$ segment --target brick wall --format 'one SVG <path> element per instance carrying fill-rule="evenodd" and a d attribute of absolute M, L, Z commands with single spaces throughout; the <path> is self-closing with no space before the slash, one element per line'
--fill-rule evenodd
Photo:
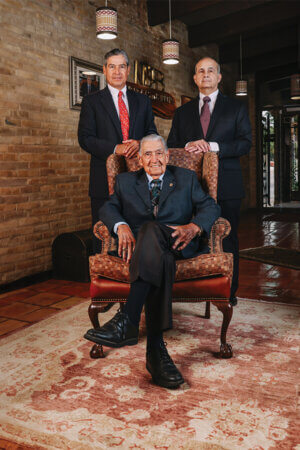
<path fill-rule="evenodd" d="M 51 269 L 51 244 L 58 234 L 90 227 L 90 208 L 88 196 L 89 156 L 78 147 L 77 137 L 78 111 L 69 110 L 69 55 L 103 65 L 103 55 L 113 47 L 122 47 L 126 49 L 131 59 L 145 60 L 165 73 L 166 91 L 174 94 L 179 106 L 181 94 L 196 95 L 192 79 L 194 64 L 197 59 L 207 53 L 217 56 L 217 51 L 214 46 L 193 51 L 187 47 L 187 28 L 180 22 L 173 22 L 173 34 L 181 43 L 181 61 L 179 65 L 171 67 L 164 66 L 161 61 L 161 41 L 168 36 L 168 25 L 150 28 L 147 23 L 146 0 L 113 0 L 113 4 L 118 10 L 119 37 L 115 40 L 108 42 L 96 40 L 95 32 L 95 2 L 83 0 L 0 0 L 0 218 L 0 284 L 4 284 L 32 274 Z M 170 125 L 170 120 L 156 119 L 158 129 L 166 138 Z"/>

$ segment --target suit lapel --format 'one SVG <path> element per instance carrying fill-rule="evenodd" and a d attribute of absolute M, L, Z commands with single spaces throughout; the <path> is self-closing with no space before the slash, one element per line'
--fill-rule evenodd
<path fill-rule="evenodd" d="M 150 209 L 150 213 L 152 207 L 151 202 L 150 193 L 148 185 L 148 180 L 144 170 L 142 169 L 138 172 L 137 176 L 137 180 L 135 186 L 136 191 L 139 196 L 143 202 L 144 202 L 148 209 Z"/>
<path fill-rule="evenodd" d="M 214 127 L 217 122 L 219 117 L 220 117 L 223 107 L 224 103 L 224 97 L 219 91 L 217 98 L 212 115 L 211 116 L 209 125 L 206 136 L 206 140 L 209 141 L 210 134 L 212 133 Z"/>
<path fill-rule="evenodd" d="M 176 182 L 175 178 L 171 172 L 170 172 L 167 167 L 165 174 L 163 178 L 163 182 L 162 189 L 159 200 L 158 209 L 158 214 L 164 203 L 168 197 L 170 193 L 174 190 L 176 186 Z"/>
<path fill-rule="evenodd" d="M 199 96 L 198 96 L 190 102 L 192 107 L 192 113 L 190 119 L 194 124 L 194 125 L 196 132 L 197 139 L 203 139 L 203 132 L 200 120 L 199 107 Z"/>
<path fill-rule="evenodd" d="M 118 133 L 119 137 L 122 142 L 123 138 L 120 121 L 117 112 L 111 95 L 109 91 L 108 87 L 107 87 L 100 91 L 102 95 L 101 96 L 100 98 L 103 106 L 107 112 L 111 119 Z"/>
<path fill-rule="evenodd" d="M 129 108 L 129 137 L 130 139 L 132 135 L 133 137 L 133 131 L 136 117 L 138 104 L 137 99 L 137 98 L 134 92 L 128 89 L 128 86 L 127 89 L 127 96 Z"/>

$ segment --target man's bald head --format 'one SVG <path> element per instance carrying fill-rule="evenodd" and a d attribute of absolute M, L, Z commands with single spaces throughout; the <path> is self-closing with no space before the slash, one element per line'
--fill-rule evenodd
<path fill-rule="evenodd" d="M 195 74 L 197 71 L 197 65 L 203 61 L 205 60 L 209 60 L 213 63 L 216 64 L 217 68 L 217 71 L 219 75 L 221 72 L 220 68 L 220 64 L 213 58 L 209 57 L 204 57 L 202 58 L 196 63 L 195 68 Z"/>
<path fill-rule="evenodd" d="M 195 66 L 195 70 L 194 81 L 198 88 L 200 92 L 206 95 L 209 95 L 218 89 L 218 85 L 222 78 L 220 71 L 220 66 L 217 61 L 210 57 L 206 57 L 199 60 Z"/>

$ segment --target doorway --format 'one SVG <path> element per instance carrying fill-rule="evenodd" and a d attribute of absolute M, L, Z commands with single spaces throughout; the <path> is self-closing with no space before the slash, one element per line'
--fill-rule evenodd
<path fill-rule="evenodd" d="M 279 108 L 264 108 L 261 112 L 262 165 L 262 203 L 264 208 L 280 208 L 284 207 L 291 208 L 300 207 L 300 181 L 299 148 L 299 125 L 300 107 L 287 106 Z"/>

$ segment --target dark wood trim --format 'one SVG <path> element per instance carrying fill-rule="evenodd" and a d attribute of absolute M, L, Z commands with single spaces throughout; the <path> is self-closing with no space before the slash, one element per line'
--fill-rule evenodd
<path fill-rule="evenodd" d="M 204 44 L 213 43 L 222 43 L 226 39 L 245 33 L 250 32 L 254 34 L 254 32 L 263 32 L 266 27 L 281 24 L 283 27 L 284 21 L 292 20 L 294 23 L 299 15 L 299 5 L 297 1 L 289 1 L 283 2 L 277 1 L 275 2 L 265 3 L 261 5 L 223 17 L 213 20 L 208 21 L 198 26 L 189 27 L 189 45 L 193 48 Z"/>
<path fill-rule="evenodd" d="M 242 40 L 243 59 L 253 58 L 259 55 L 264 55 L 275 51 L 279 51 L 296 45 L 297 41 L 297 25 L 291 25 L 293 26 L 280 28 L 275 32 L 273 29 L 258 35 Z M 219 60 L 220 64 L 224 64 L 239 61 L 239 38 L 226 44 L 221 44 L 219 48 Z"/>

